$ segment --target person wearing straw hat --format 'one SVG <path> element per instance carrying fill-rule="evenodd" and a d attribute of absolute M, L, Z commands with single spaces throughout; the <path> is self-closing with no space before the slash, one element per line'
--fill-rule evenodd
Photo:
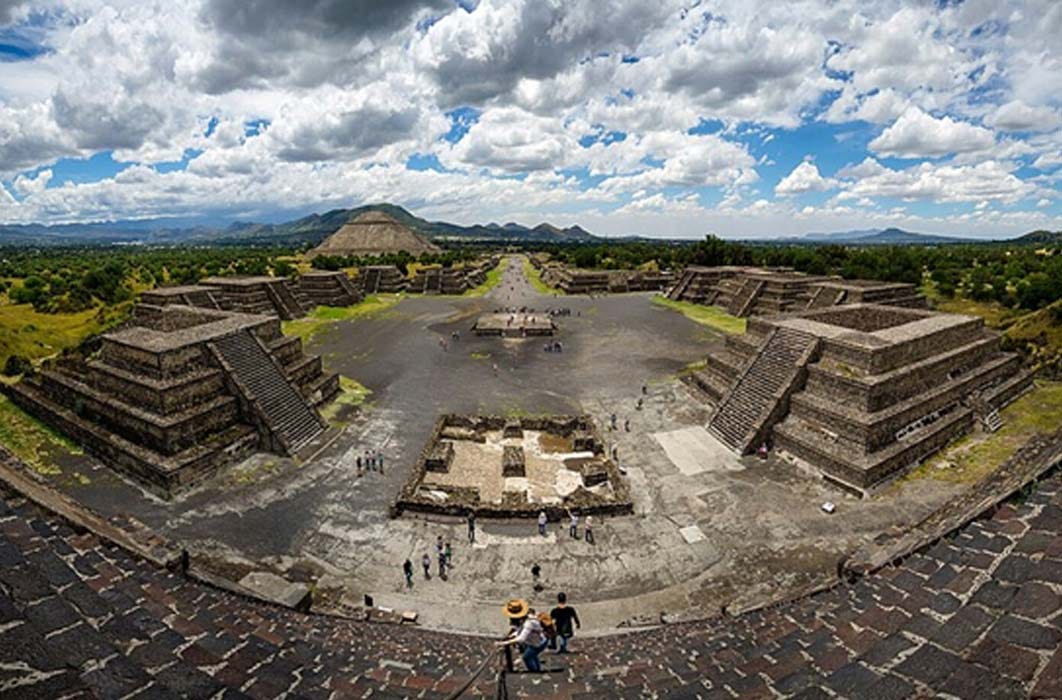
<path fill-rule="evenodd" d="M 513 645 L 520 645 L 522 649 L 521 655 L 526 669 L 530 672 L 538 673 L 542 671 L 539 655 L 548 646 L 548 640 L 540 621 L 534 611 L 524 599 L 511 599 L 502 608 L 504 614 L 511 622 L 513 626 L 507 639 L 495 643 L 500 647 L 505 647 Z"/>

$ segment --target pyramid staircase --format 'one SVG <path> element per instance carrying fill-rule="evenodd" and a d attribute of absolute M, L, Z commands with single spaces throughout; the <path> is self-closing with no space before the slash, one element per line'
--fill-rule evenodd
<path fill-rule="evenodd" d="M 781 419 L 790 394 L 802 381 L 807 363 L 817 348 L 818 339 L 808 334 L 786 328 L 778 328 L 773 330 L 762 347 L 720 403 L 708 426 L 708 430 L 729 448 L 741 454 L 748 452 L 756 445 L 773 423 Z"/>
<path fill-rule="evenodd" d="M 819 287 L 809 300 L 806 307 L 809 310 L 834 306 L 842 304 L 847 296 L 847 292 L 843 290 L 832 289 L 827 287 Z"/>
<path fill-rule="evenodd" d="M 684 293 L 697 273 L 688 270 L 683 272 L 682 277 L 675 286 L 671 289 L 667 295 L 669 299 L 678 301 L 682 300 Z"/>
<path fill-rule="evenodd" d="M 299 301 L 288 287 L 285 279 L 279 279 L 265 285 L 266 292 L 276 308 L 281 320 L 291 320 L 305 316 L 305 311 Z"/>
<path fill-rule="evenodd" d="M 765 281 L 749 277 L 745 279 L 739 291 L 731 300 L 728 306 L 727 310 L 732 316 L 743 317 L 747 316 L 752 306 L 763 287 L 765 283 Z"/>
<path fill-rule="evenodd" d="M 250 404 L 264 426 L 279 444 L 282 452 L 291 455 L 319 435 L 325 428 L 321 419 L 287 378 L 275 359 L 268 353 L 259 340 L 246 331 L 241 331 L 217 340 L 210 344 L 243 400 Z"/>

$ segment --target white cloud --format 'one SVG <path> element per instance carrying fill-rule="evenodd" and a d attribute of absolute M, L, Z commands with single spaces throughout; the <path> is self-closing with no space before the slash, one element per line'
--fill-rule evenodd
<path fill-rule="evenodd" d="M 44 190 L 54 174 L 51 169 L 44 169 L 38 173 L 35 177 L 21 175 L 15 178 L 12 184 L 16 192 L 24 196 L 34 194 Z"/>
<path fill-rule="evenodd" d="M 936 165 L 928 162 L 900 170 L 893 170 L 877 164 L 877 169 L 866 163 L 859 171 L 863 174 L 846 187 L 846 193 L 855 197 L 882 197 L 904 200 L 928 200 L 942 202 L 977 202 L 983 200 L 995 200 L 1012 203 L 1035 193 L 1036 187 L 1016 177 L 1002 162 L 986 161 L 973 166 Z M 842 177 L 853 176 L 853 170 L 839 172 Z"/>
<path fill-rule="evenodd" d="M 985 122 L 998 129 L 1009 131 L 1050 131 L 1062 125 L 1062 119 L 1057 111 L 1047 107 L 1036 107 L 1030 106 L 1018 100 L 1014 100 L 999 107 Z"/>
<path fill-rule="evenodd" d="M 910 107 L 898 119 L 879 136 L 870 142 L 868 148 L 881 155 L 909 158 L 933 158 L 958 153 L 966 153 L 990 150 L 996 143 L 992 131 L 975 125 L 955 120 L 947 116 L 936 118 L 915 107 Z"/>
<path fill-rule="evenodd" d="M 832 180 L 822 177 L 816 165 L 809 161 L 804 161 L 799 164 L 775 186 L 775 193 L 781 196 L 790 196 L 815 191 L 824 191 L 832 188 L 836 185 Z"/>

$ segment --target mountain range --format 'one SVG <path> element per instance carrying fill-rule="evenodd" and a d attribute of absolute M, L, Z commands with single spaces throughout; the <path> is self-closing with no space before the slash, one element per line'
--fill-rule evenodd
<path fill-rule="evenodd" d="M 400 206 L 384 203 L 345 209 L 336 209 L 320 214 L 314 214 L 283 223 L 234 222 L 224 227 L 202 225 L 181 226 L 177 223 L 125 221 L 109 223 L 71 224 L 48 226 L 38 224 L 16 225 L 0 225 L 0 245 L 34 245 L 159 244 L 272 243 L 288 245 L 317 244 L 357 215 L 370 210 L 382 211 L 426 237 L 439 241 L 456 240 L 478 240 L 548 242 L 587 242 L 596 240 L 595 236 L 579 226 L 560 228 L 545 222 L 531 228 L 515 223 L 463 226 L 440 221 L 430 221 L 416 216 Z"/>
<path fill-rule="evenodd" d="M 420 218 L 398 205 L 383 203 L 329 211 L 279 223 L 234 222 L 226 226 L 218 226 L 204 220 L 177 219 L 142 221 L 133 220 L 103 223 L 48 225 L 37 224 L 0 225 L 0 245 L 19 245 L 196 244 L 200 245 L 244 243 L 249 244 L 316 245 L 352 218 L 368 210 L 382 211 L 426 237 L 441 242 L 482 240 L 537 243 L 590 242 L 603 240 L 578 226 L 560 228 L 545 222 L 530 228 L 513 222 L 466 226 Z M 911 232 L 896 228 L 817 232 L 793 237 L 754 242 L 856 245 L 933 245 L 977 242 L 973 239 Z M 1062 231 L 1053 232 L 1040 230 L 1010 240 L 1016 243 L 1041 244 L 1062 244 Z M 625 242 L 660 240 L 634 236 L 615 240 Z"/>

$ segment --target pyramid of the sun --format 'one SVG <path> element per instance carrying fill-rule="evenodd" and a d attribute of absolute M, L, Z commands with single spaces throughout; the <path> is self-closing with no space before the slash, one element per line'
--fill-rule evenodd
<path fill-rule="evenodd" d="M 426 253 L 441 252 L 439 248 L 406 226 L 400 223 L 386 213 L 378 211 L 367 211 L 349 221 L 310 252 L 310 257 L 322 255 L 349 256 L 377 255 L 404 251 L 416 256 Z"/>

